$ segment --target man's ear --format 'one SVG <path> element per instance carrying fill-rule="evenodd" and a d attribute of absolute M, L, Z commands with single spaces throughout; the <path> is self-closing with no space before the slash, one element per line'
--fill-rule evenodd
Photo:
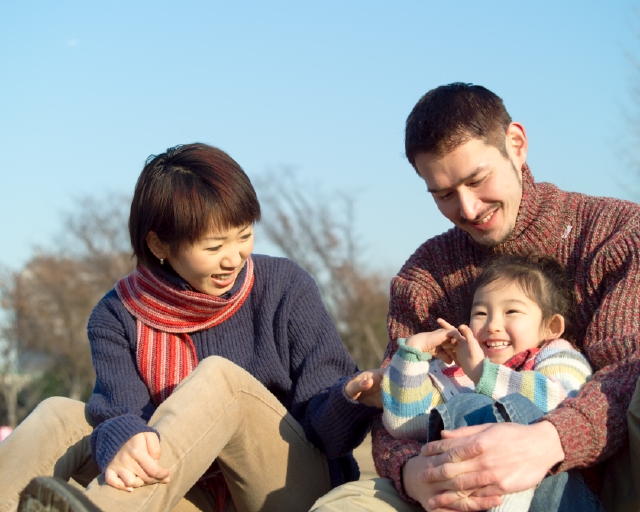
<path fill-rule="evenodd" d="M 513 122 L 509 124 L 505 133 L 505 142 L 507 151 L 518 171 L 522 168 L 526 161 L 528 146 L 528 142 L 524 126 L 519 123 Z"/>
<path fill-rule="evenodd" d="M 546 331 L 545 340 L 550 340 L 560 338 L 564 332 L 565 328 L 565 321 L 563 316 L 559 314 L 555 314 L 548 322 Z"/>
<path fill-rule="evenodd" d="M 146 235 L 146 242 L 150 250 L 156 258 L 164 260 L 168 258 L 169 254 L 169 249 L 168 245 L 163 243 L 159 238 L 155 232 L 151 231 Z"/>

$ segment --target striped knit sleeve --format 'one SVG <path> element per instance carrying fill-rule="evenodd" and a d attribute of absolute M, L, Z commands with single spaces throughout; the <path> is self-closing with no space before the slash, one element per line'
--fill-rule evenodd
<path fill-rule="evenodd" d="M 518 393 L 524 396 L 546 413 L 555 409 L 566 397 L 574 397 L 582 386 L 587 382 L 592 374 L 591 368 L 585 357 L 571 346 L 567 341 L 559 339 L 551 342 L 538 352 L 533 370 L 517 372 L 505 366 L 492 363 L 485 358 L 482 376 L 475 390 L 496 400 L 509 394 Z"/>
<path fill-rule="evenodd" d="M 398 342 L 399 348 L 392 358 L 384 373 L 381 385 L 383 405 L 383 413 L 382 420 L 389 433 L 397 439 L 411 439 L 421 441 L 426 441 L 428 436 L 428 418 L 430 410 L 437 405 L 445 402 L 442 394 L 433 384 L 429 374 L 430 354 L 406 345 L 406 340 L 402 337 Z"/>

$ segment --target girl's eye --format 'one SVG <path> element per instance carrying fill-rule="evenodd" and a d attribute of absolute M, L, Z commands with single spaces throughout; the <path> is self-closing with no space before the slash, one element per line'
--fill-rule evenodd
<path fill-rule="evenodd" d="M 480 311 L 478 311 L 474 313 L 473 316 L 486 316 L 486 312 Z"/>

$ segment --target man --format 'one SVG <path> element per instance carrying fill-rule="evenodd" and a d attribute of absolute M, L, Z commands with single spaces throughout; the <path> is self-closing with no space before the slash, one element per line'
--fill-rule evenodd
<path fill-rule="evenodd" d="M 436 329 L 438 316 L 466 324 L 465 311 L 471 285 L 486 259 L 496 254 L 538 252 L 552 255 L 562 263 L 574 281 L 578 304 L 575 319 L 583 337 L 581 346 L 597 373 L 575 399 L 571 399 L 536 424 L 526 426 L 509 423 L 471 427 L 443 434 L 443 440 L 423 446 L 415 441 L 393 439 L 378 421 L 373 430 L 373 451 L 377 472 L 387 480 L 353 483 L 337 489 L 319 501 L 312 510 L 483 510 L 499 505 L 503 494 L 521 491 L 539 484 L 545 476 L 588 467 L 587 482 L 599 493 L 602 482 L 602 463 L 614 456 L 628 454 L 626 414 L 640 373 L 640 206 L 624 201 L 564 192 L 549 183 L 535 184 L 526 162 L 528 143 L 524 127 L 510 118 L 500 98 L 483 87 L 456 83 L 430 90 L 413 108 L 406 125 L 406 154 L 443 215 L 456 227 L 425 242 L 410 258 L 392 282 L 388 327 L 390 340 L 382 366 L 386 366 L 397 349 L 397 339 Z M 556 487 L 551 486 L 536 494 L 531 510 L 566 510 Z"/>

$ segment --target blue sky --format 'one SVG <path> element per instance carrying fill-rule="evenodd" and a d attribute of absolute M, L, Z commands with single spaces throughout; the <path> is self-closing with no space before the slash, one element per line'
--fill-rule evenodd
<path fill-rule="evenodd" d="M 631 185 L 638 185 L 621 156 L 627 143 L 625 117 L 634 110 L 629 99 L 633 76 L 630 56 L 640 53 L 633 2 L 562 1 L 514 2 L 356 1 L 291 2 L 145 1 L 3 1 L 0 5 L 0 263 L 16 269 L 27 261 L 36 245 L 50 247 L 61 230 L 61 212 L 72 210 L 75 198 L 112 192 L 130 193 L 147 156 L 180 143 L 203 141 L 226 149 L 254 179 L 279 166 L 295 167 L 302 182 L 329 195 L 339 191 L 357 199 L 355 228 L 363 243 L 366 262 L 394 273 L 422 241 L 450 227 L 434 207 L 423 184 L 403 157 L 403 126 L 410 109 L 427 90 L 457 80 L 485 85 L 503 98 L 513 118 L 525 124 L 530 142 L 529 161 L 536 180 L 556 182 L 563 189 L 636 200 Z M 270 253 L 272 249 L 258 238 L 257 251 Z"/>

